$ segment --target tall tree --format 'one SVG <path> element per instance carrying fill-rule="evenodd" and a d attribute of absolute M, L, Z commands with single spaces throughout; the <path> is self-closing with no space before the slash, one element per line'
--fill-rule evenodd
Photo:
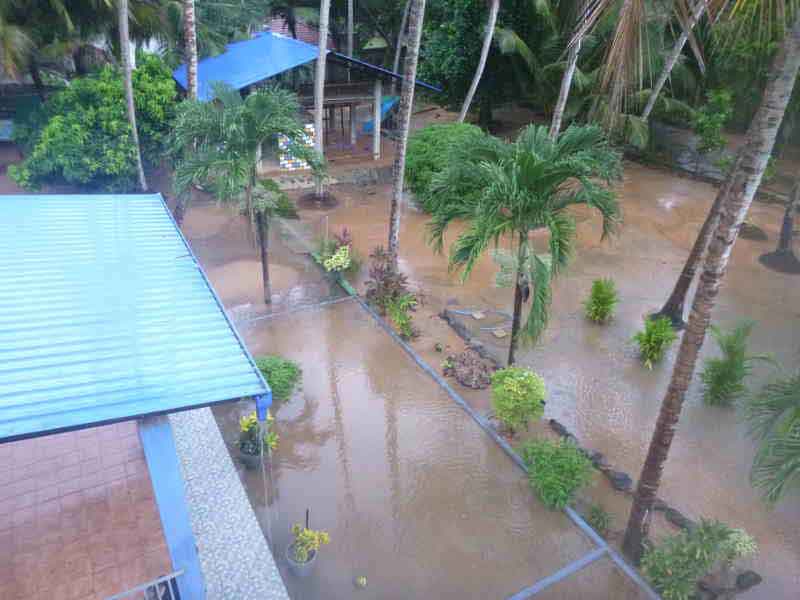
<path fill-rule="evenodd" d="M 459 122 L 464 122 L 483 74 L 491 47 L 500 6 L 500 0 L 489 0 L 489 12 L 485 34 L 479 62 L 474 75 L 473 79 L 463 103 L 458 119 Z"/>
<path fill-rule="evenodd" d="M 767 86 L 760 106 L 747 133 L 745 144 L 739 153 L 728 183 L 720 192 L 720 216 L 708 252 L 685 332 L 683 336 L 670 383 L 662 404 L 647 456 L 640 475 L 623 542 L 623 550 L 636 564 L 641 559 L 649 515 L 654 503 L 687 390 L 710 320 L 711 313 L 737 236 L 765 170 L 781 123 L 800 69 L 800 12 L 798 12 L 773 61 Z"/>
<path fill-rule="evenodd" d="M 763 265 L 780 272 L 795 274 L 800 273 L 800 261 L 795 254 L 793 249 L 794 217 L 800 205 L 800 178 L 795 183 L 792 193 L 786 204 L 776 251 L 759 256 L 759 260 Z"/>
<path fill-rule="evenodd" d="M 187 68 L 187 84 L 188 82 L 187 94 L 190 99 L 197 99 L 198 89 L 198 63 L 195 6 L 195 0 L 183 0 L 182 6 L 183 10 L 183 17 L 184 51 Z"/>
<path fill-rule="evenodd" d="M 347 55 L 353 57 L 354 55 L 354 0 L 347 0 Z"/>
<path fill-rule="evenodd" d="M 131 48 L 129 30 L 128 0 L 117 0 L 119 37 L 120 41 L 120 52 L 122 61 L 123 77 L 127 106 L 128 117 L 131 129 L 132 139 L 134 143 L 139 186 L 142 191 L 147 191 L 147 182 L 145 176 L 141 154 L 141 150 L 136 120 L 136 115 L 133 90 L 131 56 Z"/>
<path fill-rule="evenodd" d="M 407 24 L 410 7 L 413 0 L 406 0 L 404 9 L 400 25 L 398 32 L 392 71 L 398 73 L 402 51 L 405 45 Z M 396 80 L 393 80 L 392 87 L 392 95 L 396 94 L 397 85 Z"/>
<path fill-rule="evenodd" d="M 455 148 L 444 171 L 434 177 L 431 212 L 430 241 L 436 251 L 442 251 L 446 229 L 455 220 L 466 220 L 467 227 L 451 246 L 449 261 L 452 268 L 463 269 L 462 279 L 466 279 L 479 259 L 491 245 L 497 247 L 502 240 L 509 240 L 514 256 L 496 255 L 503 268 L 501 283 L 514 286 L 514 307 L 508 365 L 514 364 L 518 345 L 522 338 L 535 342 L 545 329 L 548 320 L 552 279 L 567 262 L 574 249 L 575 223 L 567 208 L 574 205 L 585 205 L 599 211 L 603 220 L 603 238 L 614 230 L 619 214 L 618 205 L 610 183 L 620 175 L 619 155 L 610 149 L 600 128 L 596 126 L 570 127 L 553 140 L 545 126 L 528 126 L 512 144 L 486 134 L 471 137 L 461 147 Z M 530 236 L 534 231 L 548 231 L 550 239 L 548 254 L 536 254 Z M 522 327 L 522 306 L 530 293 L 531 304 L 526 322 Z"/>
<path fill-rule="evenodd" d="M 320 156 L 324 156 L 324 93 L 326 73 L 327 44 L 329 28 L 330 0 L 320 0 L 318 57 L 316 63 L 314 87 L 314 115 L 315 137 L 315 149 Z M 315 193 L 318 199 L 323 198 L 325 191 L 323 178 L 317 176 L 316 180 Z"/>
<path fill-rule="evenodd" d="M 402 85 L 397 120 L 400 135 L 396 145 L 393 169 L 393 182 L 388 241 L 388 249 L 394 269 L 398 271 L 399 236 L 400 224 L 400 208 L 403 192 L 407 144 L 413 107 L 416 78 L 420 45 L 426 4 L 425 0 L 412 0 L 409 14 L 407 43 Z"/>

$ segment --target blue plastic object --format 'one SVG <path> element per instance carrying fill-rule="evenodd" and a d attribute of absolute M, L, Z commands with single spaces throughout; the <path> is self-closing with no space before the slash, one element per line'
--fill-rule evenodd
<path fill-rule="evenodd" d="M 229 400 L 269 394 L 269 388 L 240 339 L 159 194 L 144 195 L 0 195 L 0 234 L 4 247 L 0 255 L 0 442 L 72 429 L 211 405 Z"/>
<path fill-rule="evenodd" d="M 385 96 L 382 101 L 381 108 L 381 121 L 383 121 L 389 113 L 399 101 L 399 97 L 395 96 Z M 370 119 L 363 124 L 363 132 L 366 134 L 372 133 L 374 127 L 373 123 L 374 119 Z"/>

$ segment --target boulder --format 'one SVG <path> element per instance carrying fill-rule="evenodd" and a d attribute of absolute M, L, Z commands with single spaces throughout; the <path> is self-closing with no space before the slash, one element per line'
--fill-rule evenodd
<path fill-rule="evenodd" d="M 680 511 L 669 507 L 664 510 L 665 518 L 671 523 L 677 527 L 682 529 L 689 530 L 694 528 L 698 525 L 695 522 L 684 515 Z"/>
<path fill-rule="evenodd" d="M 763 579 L 759 574 L 751 570 L 746 570 L 739 574 L 736 579 L 736 588 L 741 591 L 747 590 L 761 583 Z"/>
<path fill-rule="evenodd" d="M 460 384 L 473 389 L 484 389 L 490 386 L 491 380 L 491 375 L 495 371 L 495 367 L 490 361 L 483 358 L 478 352 L 473 349 L 468 349 L 461 353 L 448 356 L 446 362 L 446 366 L 443 371 L 444 376 L 453 376 Z"/>
<path fill-rule="evenodd" d="M 632 478 L 625 472 L 614 470 L 608 470 L 605 474 L 614 489 L 618 491 L 627 491 L 631 490 L 633 483 Z"/>
<path fill-rule="evenodd" d="M 563 437 L 570 435 L 569 430 L 561 423 L 554 419 L 549 419 L 549 424 L 551 429 L 560 436 Z"/>

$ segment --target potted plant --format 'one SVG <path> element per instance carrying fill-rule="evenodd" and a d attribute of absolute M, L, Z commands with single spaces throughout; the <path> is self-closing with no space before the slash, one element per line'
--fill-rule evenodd
<path fill-rule="evenodd" d="M 269 412 L 267 413 L 266 428 L 263 437 L 259 439 L 261 429 L 255 412 L 240 418 L 240 427 L 239 442 L 240 458 L 247 468 L 255 469 L 260 464 L 262 445 L 271 450 L 277 446 L 278 436 L 271 428 L 274 418 Z"/>
<path fill-rule="evenodd" d="M 293 542 L 286 548 L 286 556 L 291 572 L 297 576 L 307 576 L 311 572 L 317 556 L 320 546 L 329 543 L 330 539 L 327 532 L 314 530 L 304 527 L 300 524 L 295 524 L 292 528 Z"/>

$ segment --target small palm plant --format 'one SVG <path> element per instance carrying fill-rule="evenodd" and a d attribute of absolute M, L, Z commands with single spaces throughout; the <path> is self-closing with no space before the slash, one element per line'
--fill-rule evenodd
<path fill-rule="evenodd" d="M 613 317 L 614 310 L 619 301 L 618 294 L 613 280 L 608 278 L 596 280 L 593 282 L 589 298 L 585 301 L 584 306 L 587 318 L 596 323 L 605 323 Z"/>
<path fill-rule="evenodd" d="M 551 299 L 551 281 L 567 263 L 574 249 L 575 223 L 568 209 L 574 205 L 586 205 L 598 211 L 602 217 L 604 237 L 614 231 L 619 217 L 618 205 L 610 184 L 621 174 L 619 156 L 609 146 L 601 129 L 595 126 L 573 126 L 551 140 L 546 127 L 530 125 L 511 144 L 487 134 L 472 136 L 449 154 L 447 167 L 432 178 L 430 206 L 432 217 L 429 227 L 430 241 L 436 251 L 442 251 L 447 227 L 456 220 L 466 220 L 467 227 L 451 246 L 449 260 L 451 269 L 462 269 L 462 280 L 468 278 L 478 260 L 491 245 L 497 248 L 503 240 L 512 246 L 515 296 L 508 364 L 512 366 L 520 338 L 533 342 L 539 339 L 547 324 Z M 547 253 L 537 253 L 531 243 L 530 234 L 541 229 L 550 232 Z M 533 287 L 527 321 L 522 325 L 522 306 Z"/>
<path fill-rule="evenodd" d="M 256 227 L 261 255 L 265 303 L 271 302 L 268 262 L 269 219 L 274 216 L 290 215 L 295 211 L 275 182 L 263 181 L 259 186 L 256 171 L 262 146 L 276 143 L 279 135 L 286 136 L 292 144 L 292 155 L 308 162 L 315 174 L 324 173 L 324 160 L 305 145 L 305 132 L 299 120 L 299 105 L 295 94 L 279 87 L 267 87 L 242 98 L 238 91 L 223 84 L 215 84 L 213 88 L 215 99 L 210 102 L 187 100 L 178 105 L 170 143 L 170 152 L 175 162 L 174 188 L 182 203 L 188 197 L 193 186 L 200 186 L 210 190 L 220 202 L 244 206 L 245 212 Z"/>
<path fill-rule="evenodd" d="M 776 503 L 791 487 L 800 487 L 800 374 L 775 381 L 767 385 L 744 404 L 744 417 L 749 426 L 750 434 L 760 442 L 750 474 L 753 485 L 761 490 L 767 502 Z"/>
<path fill-rule="evenodd" d="M 677 338 L 677 334 L 672 327 L 671 322 L 668 317 L 660 317 L 658 318 L 645 318 L 645 328 L 635 334 L 634 339 L 639 345 L 640 354 L 644 364 L 648 369 L 652 369 L 655 363 L 660 362 L 668 348 L 672 345 Z"/>

